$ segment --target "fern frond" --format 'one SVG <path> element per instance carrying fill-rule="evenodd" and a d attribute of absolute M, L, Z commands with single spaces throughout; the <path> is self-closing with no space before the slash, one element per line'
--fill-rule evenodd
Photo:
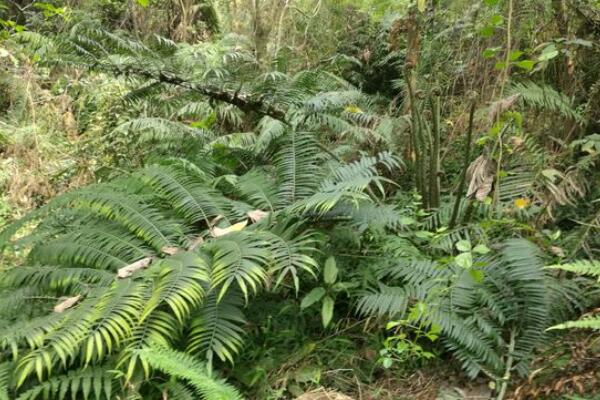
<path fill-rule="evenodd" d="M 10 400 L 9 396 L 10 392 L 10 372 L 13 368 L 12 363 L 8 362 L 2 362 L 0 365 L 0 400 Z"/>
<path fill-rule="evenodd" d="M 570 321 L 566 322 L 553 326 L 547 329 L 557 329 L 555 330 L 564 329 L 574 329 L 572 328 L 587 329 L 600 330 L 600 316 L 591 316 L 593 317 L 588 317 L 575 321 Z"/>
<path fill-rule="evenodd" d="M 263 233 L 266 240 L 269 244 L 268 248 L 271 253 L 272 262 L 272 266 L 268 272 L 273 275 L 278 274 L 275 285 L 276 287 L 279 285 L 290 275 L 292 279 L 297 292 L 299 289 L 299 282 L 298 271 L 304 271 L 316 278 L 316 272 L 318 269 L 318 265 L 315 259 L 310 255 L 317 251 L 317 240 L 316 233 L 310 230 L 300 232 L 299 225 L 283 221 L 270 230 Z"/>
<path fill-rule="evenodd" d="M 150 365 L 154 368 L 159 370 L 176 378 L 185 380 L 190 383 L 204 400 L 243 400 L 242 396 L 238 393 L 236 389 L 222 381 L 211 377 L 205 366 L 192 357 L 184 353 L 169 349 L 158 347 L 148 348 L 138 351 L 138 355 Z"/>
<path fill-rule="evenodd" d="M 230 206 L 228 200 L 223 197 L 222 194 L 213 189 L 204 182 L 198 180 L 188 174 L 183 173 L 172 167 L 162 166 L 151 166 L 140 172 L 139 176 L 165 198 L 176 211 L 191 224 L 203 221 L 208 226 L 211 219 L 219 215 L 231 217 Z"/>
<path fill-rule="evenodd" d="M 573 108 L 570 101 L 567 96 L 548 85 L 536 83 L 528 80 L 527 82 L 513 83 L 509 89 L 507 94 L 519 94 L 524 103 L 544 111 L 561 114 L 578 122 L 582 122 L 583 118 L 578 111 Z"/>
<path fill-rule="evenodd" d="M 275 157 L 275 164 L 277 168 L 278 176 L 278 196 L 284 200 L 286 204 L 291 204 L 300 199 L 308 197 L 314 193 L 319 183 L 319 170 L 316 163 L 316 156 L 320 152 L 314 138 L 310 135 L 305 133 L 292 132 L 286 136 L 286 141 Z"/>
<path fill-rule="evenodd" d="M 363 315 L 374 315 L 382 317 L 387 316 L 391 318 L 396 315 L 403 315 L 406 311 L 410 297 L 405 288 L 401 287 L 392 287 L 380 284 L 378 288 L 366 292 L 360 296 L 357 306 L 357 311 Z"/>
<path fill-rule="evenodd" d="M 209 270 L 203 258 L 193 253 L 179 253 L 163 261 L 155 268 L 161 268 L 154 285 L 152 294 L 146 302 L 144 309 L 140 317 L 140 321 L 142 321 L 163 303 L 167 305 L 180 323 L 183 323 L 193 310 L 200 305 L 205 293 L 204 286 L 208 284 L 209 280 Z"/>
<path fill-rule="evenodd" d="M 160 251 L 164 247 L 174 246 L 182 236 L 181 227 L 172 219 L 167 217 L 156 208 L 142 202 L 134 196 L 117 193 L 109 193 L 105 190 L 95 191 L 91 187 L 77 193 L 76 197 L 71 193 L 73 207 L 83 210 L 88 210 L 93 213 L 121 224 L 137 236 L 146 241 L 156 250 Z"/>
<path fill-rule="evenodd" d="M 204 355 L 211 366 L 215 355 L 221 360 L 233 363 L 234 355 L 238 353 L 243 343 L 244 330 L 240 327 L 245 324 L 246 320 L 241 310 L 243 302 L 239 293 L 234 290 L 227 293 L 217 302 L 217 293 L 214 291 L 208 295 L 200 308 L 193 317 L 188 335 L 187 353 L 199 353 Z"/>
<path fill-rule="evenodd" d="M 267 279 L 266 268 L 270 260 L 270 253 L 267 248 L 268 243 L 264 238 L 242 232 L 236 232 L 217 238 L 205 247 L 213 253 L 212 286 L 220 288 L 218 298 L 220 300 L 232 284 L 236 283 L 247 300 L 250 288 L 255 294 L 261 285 L 265 284 Z"/>
<path fill-rule="evenodd" d="M 243 199 L 245 199 L 249 203 L 260 209 L 272 212 L 279 209 L 282 202 L 278 195 L 278 190 L 272 177 L 269 177 L 267 174 L 260 170 L 255 169 L 239 177 L 238 178 L 236 187 Z"/>
<path fill-rule="evenodd" d="M 545 267 L 551 269 L 558 269 L 566 271 L 572 272 L 583 275 L 588 275 L 593 277 L 597 277 L 600 282 L 600 261 L 590 260 L 575 260 L 569 263 L 552 265 Z"/>
<path fill-rule="evenodd" d="M 97 366 L 78 370 L 71 371 L 64 375 L 55 376 L 24 392 L 17 397 L 17 400 L 55 399 L 60 400 L 69 398 L 73 399 L 77 398 L 103 400 L 103 399 L 110 400 L 114 398 L 113 385 L 116 379 L 114 374 L 108 370 L 106 366 Z"/>

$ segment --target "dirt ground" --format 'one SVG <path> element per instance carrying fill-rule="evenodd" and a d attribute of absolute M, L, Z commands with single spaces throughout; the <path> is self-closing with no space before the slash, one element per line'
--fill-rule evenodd
<path fill-rule="evenodd" d="M 572 333 L 553 342 L 533 360 L 529 376 L 514 381 L 506 397 L 507 400 L 561 399 L 568 400 L 600 400 L 600 336 L 596 333 Z M 387 377 L 367 386 L 358 384 L 354 393 L 344 394 L 332 390 L 320 389 L 302 395 L 296 400 L 478 400 L 494 399 L 494 395 L 485 379 L 469 381 L 449 368 L 436 368 L 420 370 L 406 377 Z"/>

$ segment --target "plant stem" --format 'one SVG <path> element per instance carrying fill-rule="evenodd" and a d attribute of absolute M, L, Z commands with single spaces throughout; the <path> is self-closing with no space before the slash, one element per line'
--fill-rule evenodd
<path fill-rule="evenodd" d="M 432 149 L 430 156 L 430 188 L 429 192 L 430 198 L 430 207 L 435 208 L 439 207 L 440 193 L 440 97 L 436 94 L 431 99 L 431 105 L 433 117 L 433 125 L 432 134 L 433 138 Z"/>
<path fill-rule="evenodd" d="M 515 347 L 516 341 L 516 328 L 512 328 L 510 334 L 510 339 L 506 364 L 505 368 L 505 372 L 502 378 L 502 382 L 500 386 L 500 389 L 496 398 L 496 400 L 503 400 L 507 389 L 511 374 L 512 366 L 514 360 L 513 355 Z"/>
<path fill-rule="evenodd" d="M 410 105 L 411 115 L 411 144 L 413 148 L 414 156 L 415 181 L 418 192 L 422 196 L 422 200 L 425 206 L 428 201 L 425 195 L 425 188 L 426 184 L 424 180 L 424 163 L 422 150 L 423 148 L 422 127 L 416 100 L 414 81 L 411 70 L 407 67 L 405 70 L 405 80 L 407 88 Z"/>
<path fill-rule="evenodd" d="M 467 134 L 467 143 L 466 141 L 464 160 L 463 168 L 454 206 L 452 216 L 450 221 L 449 228 L 453 228 L 455 225 L 457 220 L 461 202 L 466 183 L 467 170 L 470 164 L 471 152 L 471 147 L 473 128 L 474 116 L 476 105 L 475 98 L 472 101 L 469 117 L 469 124 Z"/>

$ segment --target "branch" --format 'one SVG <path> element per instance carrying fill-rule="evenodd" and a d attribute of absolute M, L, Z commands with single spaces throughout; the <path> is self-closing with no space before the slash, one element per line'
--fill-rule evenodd
<path fill-rule="evenodd" d="M 268 103 L 261 97 L 255 97 L 249 94 L 240 93 L 240 90 L 234 91 L 228 90 L 212 85 L 208 85 L 195 82 L 191 82 L 179 76 L 163 71 L 150 71 L 130 66 L 125 69 L 119 67 L 115 65 L 107 65 L 99 67 L 117 76 L 128 75 L 134 75 L 159 82 L 180 87 L 197 92 L 212 99 L 234 105 L 245 112 L 254 112 L 264 116 L 268 116 L 277 120 L 287 123 L 285 119 L 285 110 L 280 109 L 273 105 Z"/>

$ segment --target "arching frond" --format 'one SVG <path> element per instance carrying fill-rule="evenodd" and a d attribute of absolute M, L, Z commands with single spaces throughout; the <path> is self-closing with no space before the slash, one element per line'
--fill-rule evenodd
<path fill-rule="evenodd" d="M 571 102 L 565 95 L 548 85 L 541 85 L 531 81 L 526 82 L 515 83 L 509 88 L 508 93 L 513 94 L 519 94 L 522 100 L 526 104 L 540 109 L 544 111 L 561 114 L 566 117 L 579 122 L 583 120 L 582 116 L 571 106 Z"/>
<path fill-rule="evenodd" d="M 209 269 L 204 259 L 196 254 L 187 252 L 183 253 L 181 252 L 161 262 L 159 268 L 158 276 L 154 285 L 152 294 L 146 302 L 144 309 L 140 317 L 141 322 L 163 303 L 167 305 L 181 324 L 189 316 L 192 311 L 200 305 L 204 296 L 205 288 L 209 281 Z"/>
<path fill-rule="evenodd" d="M 211 188 L 208 184 L 197 179 L 189 174 L 185 174 L 172 167 L 162 166 L 150 166 L 139 173 L 140 177 L 152 187 L 156 189 L 159 194 L 164 197 L 177 212 L 191 224 L 203 222 L 208 226 L 211 219 L 219 215 L 224 216 L 231 216 L 230 205 L 227 199 L 219 192 Z"/>
<path fill-rule="evenodd" d="M 286 136 L 286 141 L 277 154 L 275 160 L 279 180 L 278 183 L 278 196 L 287 204 L 291 204 L 300 199 L 306 198 L 314 193 L 318 185 L 320 176 L 316 161 L 316 156 L 320 151 L 314 139 L 311 135 L 304 133 L 292 132 Z"/>
<path fill-rule="evenodd" d="M 242 298 L 238 292 L 230 291 L 224 297 L 217 301 L 218 292 L 214 291 L 209 294 L 201 307 L 192 318 L 188 339 L 187 351 L 194 354 L 198 353 L 203 355 L 211 366 L 215 355 L 221 360 L 233 363 L 234 355 L 238 353 L 242 345 L 244 331 L 241 326 L 247 322 L 241 310 L 243 303 Z"/>
<path fill-rule="evenodd" d="M 58 399 L 58 400 L 79 398 L 101 400 L 110 400 L 115 398 L 113 391 L 115 388 L 114 382 L 116 379 L 114 374 L 104 366 L 97 366 L 78 370 L 74 370 L 64 375 L 55 376 L 24 392 L 16 400 Z"/>
<path fill-rule="evenodd" d="M 249 287 L 255 294 L 261 285 L 265 284 L 267 277 L 266 268 L 270 260 L 270 254 L 266 246 L 268 242 L 262 237 L 240 232 L 236 232 L 221 237 L 208 244 L 206 248 L 213 253 L 212 285 L 219 289 L 218 300 L 222 298 L 232 284 L 236 284 L 247 299 L 249 294 Z"/>
<path fill-rule="evenodd" d="M 141 350 L 136 353 L 152 367 L 176 378 L 185 380 L 191 384 L 202 398 L 206 400 L 242 400 L 242 396 L 238 393 L 236 389 L 221 380 L 211 377 L 205 366 L 192 357 L 184 353 L 162 347 L 154 347 Z"/>

